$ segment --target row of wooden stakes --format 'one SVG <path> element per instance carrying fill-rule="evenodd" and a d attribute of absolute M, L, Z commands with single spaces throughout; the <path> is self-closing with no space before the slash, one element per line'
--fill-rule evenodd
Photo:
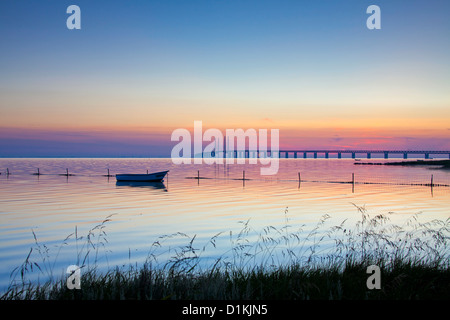
<path fill-rule="evenodd" d="M 448 185 L 435 184 L 433 175 L 431 175 L 431 179 L 430 183 L 425 183 L 417 184 L 415 185 L 432 186 L 430 187 L 437 186 L 446 186 Z M 356 183 L 355 179 L 355 175 L 356 174 L 352 173 L 352 180 L 350 181 L 335 181 L 333 182 L 340 183 L 349 183 L 354 185 Z M 197 171 L 197 176 L 195 177 L 189 177 L 187 178 L 194 179 L 211 179 L 209 178 L 200 176 L 200 170 Z M 69 173 L 69 169 L 67 167 L 66 169 L 66 173 L 60 174 L 58 175 L 67 177 L 72 176 L 76 175 L 74 174 Z M 242 177 L 243 178 L 232 179 L 235 180 L 243 180 L 241 181 L 252 180 L 245 177 L 245 170 L 243 170 Z M 37 167 L 37 172 L 33 173 L 31 174 L 33 175 L 37 175 L 38 176 L 43 175 L 40 171 L 39 167 L 38 169 Z M 112 177 L 115 175 L 111 175 L 110 172 L 109 167 L 107 170 L 107 174 L 102 176 L 107 177 Z M 301 179 L 301 174 L 302 173 L 298 172 L 298 182 L 300 183 L 303 181 L 307 182 L 306 181 Z M 6 170 L 6 175 L 8 176 L 12 174 L 9 169 L 8 167 Z M 0 175 L 2 174 L 0 171 Z M 148 174 L 148 169 L 147 172 Z"/>

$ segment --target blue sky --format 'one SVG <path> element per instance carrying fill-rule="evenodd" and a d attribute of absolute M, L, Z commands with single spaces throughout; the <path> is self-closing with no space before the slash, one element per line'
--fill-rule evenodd
<path fill-rule="evenodd" d="M 409 138 L 406 148 L 418 148 L 431 137 L 449 147 L 450 96 L 450 36 L 450 1 L 357 0 L 289 1 L 234 0 L 162 1 L 44 1 L 2 0 L 0 4 L 0 105 L 2 134 L 0 142 L 10 150 L 12 139 L 24 141 L 24 151 L 32 136 L 34 147 L 41 133 L 48 139 L 48 132 L 66 133 L 75 136 L 81 131 L 89 137 L 85 145 L 105 146 L 105 155 L 111 154 L 104 132 L 115 132 L 123 138 L 124 132 L 148 132 L 148 143 L 136 144 L 136 150 L 158 145 L 160 155 L 170 149 L 170 132 L 175 128 L 192 126 L 194 120 L 200 120 L 212 127 L 224 128 L 272 126 L 289 133 L 292 141 L 294 136 L 303 137 L 298 148 L 307 145 L 310 135 L 327 137 L 335 136 L 337 128 L 345 131 L 343 147 L 349 146 L 369 130 L 373 139 L 392 137 L 391 145 L 400 143 L 398 139 Z M 366 27 L 366 9 L 371 3 L 381 7 L 382 29 L 370 31 Z M 76 3 L 81 9 L 81 30 L 67 30 L 66 25 L 66 7 Z M 27 137 L 16 135 L 21 129 L 36 130 Z M 18 150 L 0 152 L 0 157 L 14 154 Z M 83 143 L 78 143 L 76 148 L 83 151 Z M 330 141 L 314 142 L 324 146 Z"/>

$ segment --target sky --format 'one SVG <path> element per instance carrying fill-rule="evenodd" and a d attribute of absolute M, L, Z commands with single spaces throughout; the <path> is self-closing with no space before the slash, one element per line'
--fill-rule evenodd
<path fill-rule="evenodd" d="M 450 2 L 439 0 L 290 0 L 130 0 L 126 1 L 70 0 L 1 0 L 0 5 L 0 157 L 62 157 L 67 156 L 96 157 L 135 156 L 168 157 L 175 143 L 169 138 L 176 128 L 192 129 L 194 121 L 202 121 L 204 129 L 280 129 L 280 149 L 328 148 L 333 149 L 421 149 L 450 150 Z M 369 30 L 365 24 L 370 15 L 365 11 L 373 3 L 381 8 L 381 30 Z M 70 15 L 65 11 L 73 3 L 81 8 L 81 29 L 68 30 L 66 22 Z"/>

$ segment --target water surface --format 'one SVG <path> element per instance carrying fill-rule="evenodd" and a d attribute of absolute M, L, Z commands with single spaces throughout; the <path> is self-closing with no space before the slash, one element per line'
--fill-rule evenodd
<path fill-rule="evenodd" d="M 155 241 L 164 242 L 158 237 L 179 232 L 185 234 L 165 240 L 172 246 L 185 245 L 194 235 L 197 248 L 207 247 L 203 256 L 213 258 L 222 251 L 229 249 L 232 241 L 229 235 L 237 235 L 247 223 L 256 237 L 266 226 L 281 228 L 287 224 L 293 229 L 301 227 L 306 232 L 314 227 L 323 215 L 329 215 L 328 226 L 335 225 L 346 219 L 349 224 L 362 218 L 355 206 L 365 206 L 370 214 L 388 214 L 393 222 L 402 223 L 413 215 L 419 213 L 424 222 L 434 219 L 444 220 L 450 217 L 450 188 L 445 186 L 430 188 L 431 174 L 435 184 L 450 185 L 450 171 L 427 167 L 373 166 L 355 165 L 352 159 L 280 159 L 280 170 L 276 176 L 261 176 L 257 165 L 173 165 L 170 159 L 0 159 L 0 282 L 2 289 L 8 284 L 12 270 L 22 264 L 37 240 L 41 251 L 33 250 L 32 257 L 57 275 L 63 274 L 66 267 L 80 262 L 87 251 L 91 250 L 88 258 L 108 267 L 144 261 L 149 254 Z M 108 168 L 111 175 L 119 173 L 143 173 L 170 169 L 169 175 L 163 183 L 136 185 L 117 184 L 114 177 L 105 177 Z M 101 228 L 95 229 L 90 240 L 96 246 L 86 246 L 86 240 L 90 230 L 102 223 L 108 216 L 110 220 Z M 217 233 L 222 233 L 214 247 L 208 242 Z M 64 243 L 64 238 L 76 232 L 78 239 L 73 235 Z M 242 181 L 243 171 L 248 180 Z M 40 175 L 33 175 L 39 167 Z M 67 168 L 71 176 L 64 176 Z M 199 172 L 202 179 L 195 179 Z M 355 183 L 350 183 L 354 174 Z M 6 175 L 7 167 L 11 175 Z"/>

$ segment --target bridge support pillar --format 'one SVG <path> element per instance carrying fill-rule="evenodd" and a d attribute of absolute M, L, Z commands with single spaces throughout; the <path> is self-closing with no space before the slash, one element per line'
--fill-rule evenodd
<path fill-rule="evenodd" d="M 408 153 L 405 152 L 403 155 L 403 159 L 407 159 L 408 157 Z"/>
<path fill-rule="evenodd" d="M 367 153 L 367 159 L 371 159 L 371 153 Z"/>
<path fill-rule="evenodd" d="M 307 157 L 307 153 L 305 151 L 303 155 L 304 159 L 308 158 Z M 449 156 L 450 158 L 450 155 Z"/>
<path fill-rule="evenodd" d="M 338 155 L 338 159 L 341 159 L 342 157 L 342 153 L 339 152 Z M 450 155 L 449 156 L 450 158 Z"/>
<path fill-rule="evenodd" d="M 388 152 L 384 152 L 384 159 L 388 159 Z"/>
<path fill-rule="evenodd" d="M 314 158 L 317 158 L 317 152 L 314 152 Z"/>
<path fill-rule="evenodd" d="M 297 156 L 297 152 L 294 152 L 294 157 L 296 160 Z"/>
<path fill-rule="evenodd" d="M 327 151 L 325 154 L 325 158 L 328 159 L 329 158 L 329 154 Z"/>
<path fill-rule="evenodd" d="M 352 152 L 352 159 L 355 159 L 356 157 L 356 153 Z"/>
<path fill-rule="evenodd" d="M 425 159 L 429 159 L 430 157 L 429 158 L 429 153 L 426 153 L 425 155 Z"/>

